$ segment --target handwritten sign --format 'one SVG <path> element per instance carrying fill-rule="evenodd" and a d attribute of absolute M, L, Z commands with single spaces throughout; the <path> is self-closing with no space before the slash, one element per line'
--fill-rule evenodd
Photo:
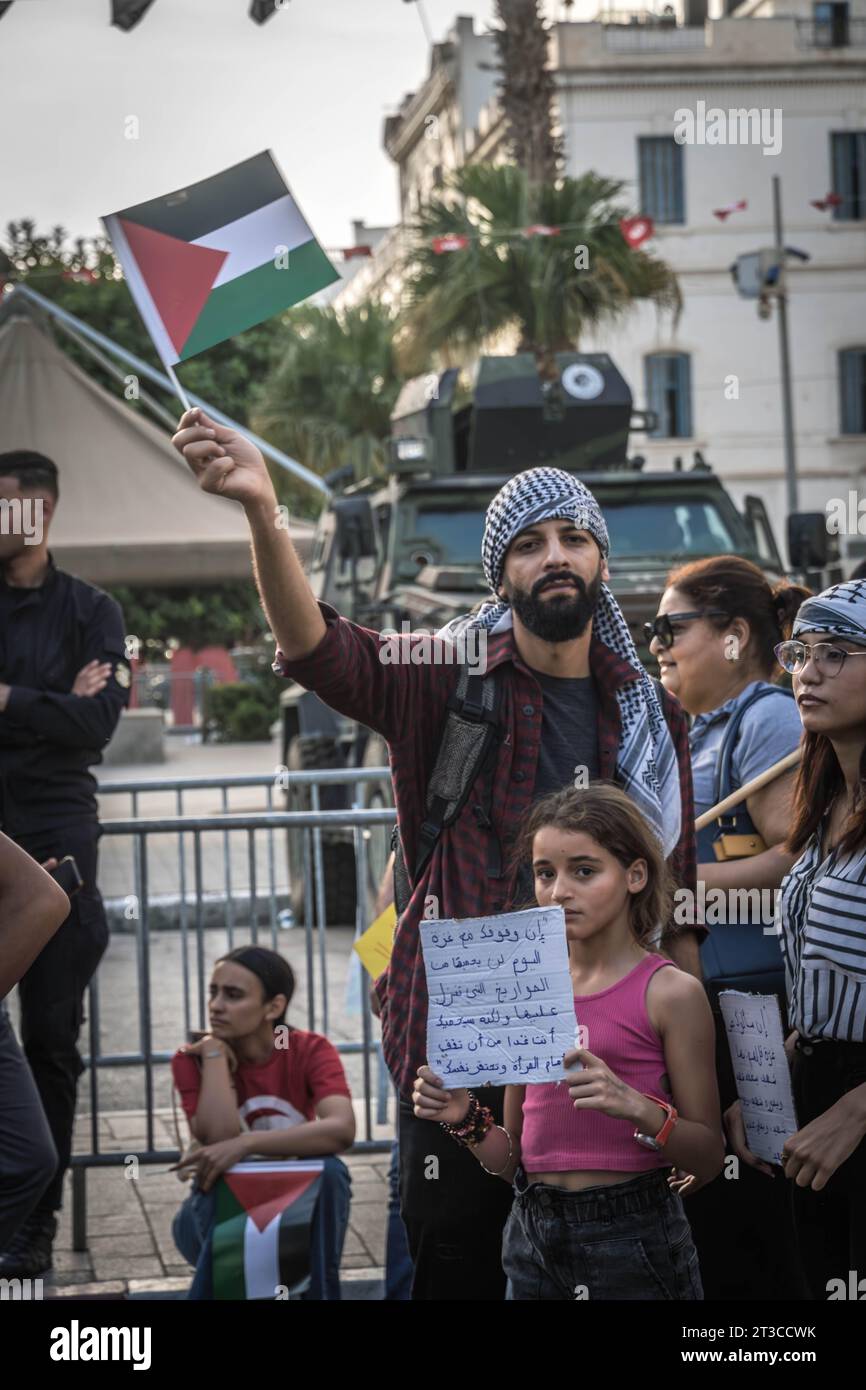
<path fill-rule="evenodd" d="M 420 927 L 428 990 L 427 1054 L 429 1065 L 437 1075 L 456 1086 L 540 1083 L 558 1080 L 563 1074 L 563 1054 L 574 1045 L 575 1017 L 563 912 L 561 908 L 527 910 L 488 917 L 422 921 Z"/>
<path fill-rule="evenodd" d="M 749 1151 L 768 1162 L 780 1165 L 783 1143 L 799 1129 L 795 1111 L 788 1062 L 785 1052 L 781 1015 L 776 997 L 723 990 L 718 997 L 726 1029 L 738 1094 L 741 1102 Z"/>

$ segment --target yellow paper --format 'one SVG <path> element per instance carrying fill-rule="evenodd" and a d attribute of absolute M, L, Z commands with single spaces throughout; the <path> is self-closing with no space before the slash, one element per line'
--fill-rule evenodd
<path fill-rule="evenodd" d="M 395 907 L 392 902 L 354 944 L 353 948 L 357 953 L 366 969 L 374 979 L 378 978 L 388 966 L 392 952 L 394 928 L 397 920 Z"/>

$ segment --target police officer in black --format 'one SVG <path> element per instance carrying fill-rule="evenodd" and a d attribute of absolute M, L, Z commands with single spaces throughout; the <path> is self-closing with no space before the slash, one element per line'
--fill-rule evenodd
<path fill-rule="evenodd" d="M 69 1164 L 78 1077 L 84 1069 L 76 1045 L 83 1018 L 84 994 L 108 943 L 108 926 L 97 882 L 98 812 L 91 766 L 99 762 L 128 700 L 131 675 L 126 657 L 123 617 L 119 605 L 100 589 L 55 568 L 46 538 L 58 497 L 57 466 L 41 454 L 21 450 L 0 454 L 0 828 L 40 863 L 73 854 L 84 884 L 72 898 L 69 915 L 20 980 L 21 1041 L 38 1090 L 58 1156 L 57 1170 L 35 1207 L 0 1255 L 0 1277 L 36 1277 L 50 1267 L 64 1173 Z"/>

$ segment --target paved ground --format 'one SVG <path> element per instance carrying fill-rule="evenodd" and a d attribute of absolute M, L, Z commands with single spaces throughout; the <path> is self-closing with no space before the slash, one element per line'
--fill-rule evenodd
<path fill-rule="evenodd" d="M 72 1251 L 71 1191 L 68 1187 L 57 1247 L 52 1292 L 180 1296 L 191 1276 L 170 1236 L 171 1219 L 187 1188 L 163 1166 L 141 1166 L 138 1178 L 125 1177 L 123 1166 L 87 1170 L 87 1252 Z M 280 929 L 276 946 L 295 965 L 298 984 L 289 1021 L 324 1032 L 336 1043 L 362 1040 L 361 981 L 351 949 L 353 930 L 333 927 L 314 945 L 311 991 L 304 928 Z M 184 1040 L 187 1024 L 200 1027 L 200 984 L 230 940 L 224 926 L 187 935 L 186 949 L 179 931 L 153 931 L 148 944 L 152 1050 L 171 1052 Z M 347 1159 L 353 1179 L 352 1210 L 343 1263 L 345 1297 L 380 1298 L 385 1235 L 387 1154 L 356 1154 Z M 115 931 L 98 975 L 98 1024 L 101 1055 L 141 1052 L 144 1033 L 140 979 L 142 956 L 133 918 L 130 932 Z M 164 765 L 110 767 L 102 771 L 101 782 L 278 772 L 274 744 L 195 745 L 168 740 Z M 125 1152 L 146 1148 L 144 1067 L 139 1065 L 103 1067 L 98 1070 L 99 1149 Z M 131 839 L 105 834 L 100 849 L 100 886 L 106 899 L 121 899 L 135 892 Z M 162 837 L 149 853 L 150 894 L 176 894 L 180 885 L 177 839 Z M 153 1070 L 156 1148 L 176 1148 L 168 1066 L 158 1063 Z M 205 890 L 222 891 L 225 883 L 225 842 L 220 832 L 202 836 L 202 879 Z M 359 1138 L 365 1136 L 365 1081 L 361 1056 L 343 1057 L 356 1105 Z M 91 1151 L 91 1077 L 81 1080 L 75 1152 Z M 230 847 L 232 890 L 241 900 L 249 882 L 248 845 L 235 836 Z M 372 1138 L 390 1140 L 393 1130 L 393 1102 L 383 1125 L 376 1124 L 378 1092 L 389 1090 L 374 1062 L 371 1071 Z M 175 792 L 151 792 L 139 796 L 138 816 L 177 815 Z M 218 791 L 186 793 L 183 814 L 217 815 L 224 809 Z M 103 820 L 132 816 L 130 796 L 104 792 L 100 799 Z M 230 811 L 265 810 L 265 788 L 231 792 Z M 255 848 L 259 891 L 268 883 L 269 857 L 266 836 L 260 836 Z M 278 836 L 274 862 L 277 892 L 286 892 L 287 872 Z M 249 920 L 242 910 L 235 915 L 234 945 L 249 940 Z M 187 847 L 187 892 L 194 884 L 191 849 Z M 280 809 L 283 795 L 276 789 L 273 806 Z M 81 1051 L 87 1052 L 87 1033 L 82 1034 Z M 269 930 L 259 939 L 270 944 Z M 185 973 L 189 1000 L 185 1008 Z"/>

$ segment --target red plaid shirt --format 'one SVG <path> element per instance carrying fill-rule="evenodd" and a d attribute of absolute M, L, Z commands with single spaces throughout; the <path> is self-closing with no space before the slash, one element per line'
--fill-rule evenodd
<path fill-rule="evenodd" d="M 387 741 L 404 858 L 411 877 L 417 850 L 417 835 L 425 816 L 426 794 L 444 728 L 446 704 L 457 684 L 459 665 L 433 663 L 430 654 L 449 645 L 436 638 L 419 635 L 404 640 L 433 643 L 424 664 L 384 664 L 380 634 L 343 618 L 328 603 L 319 603 L 328 631 L 312 654 L 289 662 L 278 651 L 275 668 L 315 693 L 333 709 L 375 731 Z M 397 925 L 389 970 L 375 983 L 382 1005 L 382 1039 L 386 1061 L 400 1092 L 408 1097 L 418 1068 L 426 1059 L 427 989 L 418 925 L 428 896 L 435 896 L 438 918 L 472 917 L 506 910 L 516 885 L 516 871 L 491 880 L 487 873 L 488 836 L 479 829 L 474 792 L 456 822 L 444 831 Z M 486 670 L 510 667 L 501 689 L 499 715 L 503 731 L 494 774 L 491 817 L 506 859 L 517 831 L 532 802 L 542 723 L 542 692 L 531 671 L 519 657 L 511 630 L 487 638 Z M 638 676 L 631 666 L 594 638 L 589 652 L 598 698 L 598 742 L 600 777 L 614 779 L 620 727 L 616 690 Z M 677 887 L 697 889 L 693 799 L 687 724 L 679 703 L 665 692 L 661 700 L 676 750 L 680 774 L 682 834 L 670 860 Z"/>

